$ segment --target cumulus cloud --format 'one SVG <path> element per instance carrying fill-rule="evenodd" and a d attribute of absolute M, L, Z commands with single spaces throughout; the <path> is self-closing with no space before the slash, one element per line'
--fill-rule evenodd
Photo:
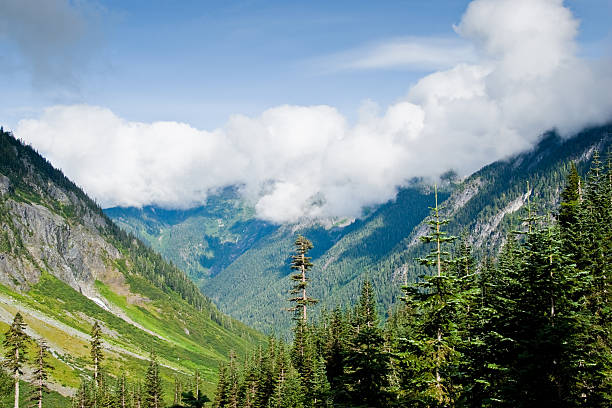
<path fill-rule="evenodd" d="M 171 122 L 137 123 L 124 120 L 107 109 L 89 106 L 58 106 L 46 110 L 40 118 L 20 121 L 15 134 L 31 143 L 104 205 L 138 205 L 154 204 L 170 207 L 188 207 L 202 202 L 210 191 L 228 185 L 240 185 L 244 196 L 253 201 L 259 217 L 276 222 L 292 222 L 304 217 L 358 216 L 363 207 L 385 202 L 410 178 L 436 176 L 451 168 L 462 174 L 467 174 L 492 161 L 530 147 L 544 131 L 555 128 L 566 135 L 585 126 L 609 121 L 612 115 L 612 73 L 607 65 L 593 65 L 577 58 L 575 39 L 579 24 L 560 0 L 475 0 L 470 4 L 455 31 L 464 39 L 471 42 L 480 54 L 479 63 L 461 63 L 423 78 L 410 89 L 403 100 L 383 109 L 371 102 L 365 103 L 356 122 L 352 124 L 332 106 L 281 106 L 267 110 L 257 117 L 232 116 L 222 128 L 210 131 L 198 130 L 186 124 Z"/>
<path fill-rule="evenodd" d="M 43 89 L 51 88 L 76 89 L 78 85 L 78 72 L 87 62 L 93 44 L 97 44 L 92 26 L 95 22 L 95 8 L 84 1 L 73 2 L 66 0 L 1 0 L 0 5 L 0 50 L 4 49 L 3 65 L 19 71 L 28 73 L 34 86 Z"/>

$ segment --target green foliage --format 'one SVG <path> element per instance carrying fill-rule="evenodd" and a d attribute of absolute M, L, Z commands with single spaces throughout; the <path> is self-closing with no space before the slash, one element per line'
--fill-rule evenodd
<path fill-rule="evenodd" d="M 153 351 L 150 357 L 149 366 L 146 373 L 145 380 L 145 408 L 159 408 L 163 406 L 162 385 L 162 381 L 160 375 L 160 370 L 156 355 Z"/>
<path fill-rule="evenodd" d="M 301 319 L 297 321 L 290 359 L 283 342 L 270 341 L 267 349 L 246 363 L 242 370 L 232 363 L 226 367 L 216 398 L 218 407 L 234 406 L 439 407 L 608 407 L 612 401 L 612 363 L 610 249 L 612 222 L 612 169 L 603 170 L 596 154 L 581 196 L 580 177 L 571 169 L 558 220 L 537 215 L 528 203 L 521 233 L 510 233 L 496 261 L 486 256 L 479 265 L 465 234 L 456 246 L 444 227 L 452 224 L 441 217 L 438 205 L 432 208 L 429 233 L 422 240 L 430 245 L 432 251 L 419 259 L 431 271 L 414 284 L 406 286 L 404 302 L 388 320 L 384 329 L 379 326 L 373 285 L 365 281 L 357 305 L 347 312 L 336 309 L 331 314 L 323 312 L 317 324 L 308 325 Z"/>
<path fill-rule="evenodd" d="M 292 256 L 291 269 L 296 270 L 296 274 L 290 275 L 294 284 L 290 293 L 296 296 L 288 300 L 296 304 L 288 310 L 295 312 L 295 319 L 302 320 L 302 324 L 306 324 L 307 318 L 307 309 L 309 305 L 317 304 L 317 300 L 307 295 L 306 289 L 310 279 L 306 277 L 306 273 L 312 268 L 311 257 L 307 256 L 308 251 L 313 248 L 313 244 L 307 239 L 300 235 L 295 242 L 295 250 L 296 254 Z"/>
<path fill-rule="evenodd" d="M 101 364 L 104 358 L 104 355 L 102 351 L 102 342 L 101 338 L 102 334 L 100 325 L 97 320 L 93 326 L 91 332 L 90 351 L 91 359 L 94 370 L 94 381 L 98 387 L 100 383 L 99 377 L 101 373 Z"/>
<path fill-rule="evenodd" d="M 37 406 L 42 404 L 44 397 L 48 392 L 47 384 L 49 373 L 54 367 L 48 362 L 50 355 L 48 346 L 44 340 L 39 340 L 37 343 L 37 353 L 34 362 L 33 380 L 36 387 L 35 391 L 31 397 L 31 400 L 36 403 Z"/>

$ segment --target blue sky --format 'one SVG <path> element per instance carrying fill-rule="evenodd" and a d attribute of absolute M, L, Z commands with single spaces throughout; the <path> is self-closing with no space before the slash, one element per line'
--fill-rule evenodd
<path fill-rule="evenodd" d="M 609 0 L 269 1 L 208 1 L 0 0 L 0 75 L 3 93 L 0 102 L 0 122 L 38 150 L 104 206 L 157 205 L 173 209 L 200 205 L 212 191 L 236 184 L 263 220 L 292 223 L 302 218 L 358 217 L 363 207 L 379 204 L 393 198 L 399 188 L 416 176 L 432 180 L 451 168 L 464 177 L 489 163 L 530 148 L 546 130 L 555 129 L 567 137 L 584 127 L 612 121 L 612 4 Z"/>
<path fill-rule="evenodd" d="M 82 103 L 105 106 L 127 119 L 141 121 L 168 120 L 184 121 L 198 127 L 209 128 L 220 126 L 234 113 L 254 115 L 270 107 L 282 104 L 314 105 L 325 104 L 334 106 L 353 119 L 361 103 L 368 99 L 386 105 L 404 96 L 413 83 L 428 72 L 427 67 L 396 66 L 371 69 L 333 69 L 329 56 L 366 48 L 408 37 L 457 37 L 452 25 L 458 23 L 469 2 L 457 0 L 359 1 L 186 1 L 151 0 L 147 1 L 110 1 L 84 2 L 85 6 L 73 7 L 87 26 L 80 34 L 85 40 L 68 51 L 75 63 L 60 68 L 72 72 L 76 78 L 69 86 L 57 85 L 54 77 L 33 87 L 31 74 L 8 32 L 0 40 L 1 55 L 21 68 L 5 74 L 4 97 L 0 105 L 0 113 L 9 126 L 14 127 L 19 119 L 48 105 Z M 585 54 L 599 55 L 606 51 L 603 41 L 611 37 L 612 3 L 607 0 L 574 0 L 565 2 L 582 22 L 578 40 Z M 49 0 L 50 4 L 67 2 Z"/>

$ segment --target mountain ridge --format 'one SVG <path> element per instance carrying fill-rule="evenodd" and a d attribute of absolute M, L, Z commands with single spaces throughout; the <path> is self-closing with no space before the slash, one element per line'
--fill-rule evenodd
<path fill-rule="evenodd" d="M 383 310 L 388 310 L 401 295 L 399 288 L 403 282 L 416 279 L 423 271 L 412 260 L 423 252 L 419 245 L 419 238 L 426 230 L 425 220 L 429 206 L 433 205 L 432 187 L 421 185 L 400 190 L 395 200 L 378 207 L 347 227 L 334 230 L 334 239 L 329 239 L 330 234 L 320 227 L 293 225 L 278 228 L 263 236 L 226 267 L 209 278 L 198 281 L 203 289 L 224 311 L 264 331 L 291 327 L 290 316 L 285 312 L 290 284 L 287 279 L 292 241 L 297 231 L 314 241 L 316 251 L 322 247 L 317 241 L 324 241 L 324 250 L 313 254 L 314 265 L 311 288 L 313 296 L 322 299 L 322 307 L 330 308 L 347 303 L 354 303 L 360 281 L 367 275 L 373 282 Z M 553 209 L 558 200 L 559 186 L 563 184 L 567 166 L 571 160 L 576 161 L 582 175 L 586 172 L 590 158 L 595 150 L 605 151 L 610 145 L 610 132 L 612 128 L 610 124 L 585 129 L 568 138 L 562 138 L 554 130 L 543 134 L 538 143 L 529 150 L 490 164 L 462 180 L 447 179 L 439 198 L 452 220 L 449 229 L 452 234 L 459 235 L 467 232 L 467 238 L 481 257 L 494 255 L 505 239 L 505 234 L 520 222 L 522 208 L 528 196 L 544 213 Z M 389 213 L 384 222 L 375 215 L 385 211 Z M 530 193 L 526 192 L 528 180 L 530 184 Z"/>
<path fill-rule="evenodd" d="M 88 352 L 90 327 L 98 320 L 103 329 L 107 358 L 105 369 L 112 377 L 126 369 L 130 379 L 136 381 L 145 368 L 150 350 L 155 350 L 160 359 L 165 386 L 169 388 L 174 375 L 185 377 L 196 369 L 201 372 L 204 390 L 211 392 L 215 382 L 219 363 L 226 361 L 230 349 L 242 354 L 263 341 L 263 336 L 236 320 L 221 313 L 182 271 L 165 261 L 135 237 L 120 230 L 86 194 L 34 150 L 3 130 L 0 140 L 0 341 L 14 314 L 21 310 L 30 331 L 37 338 L 45 338 L 52 347 L 52 381 L 56 390 L 70 396 L 79 386 L 80 378 L 91 374 Z"/>

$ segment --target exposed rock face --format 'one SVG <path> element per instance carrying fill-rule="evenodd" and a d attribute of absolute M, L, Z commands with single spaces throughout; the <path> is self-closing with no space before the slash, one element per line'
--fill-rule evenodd
<path fill-rule="evenodd" d="M 5 254 L 3 262 L 0 262 L 0 281 L 16 289 L 26 289 L 37 282 L 43 269 L 54 275 L 77 290 L 89 296 L 94 293 L 93 283 L 115 273 L 111 262 L 120 257 L 120 253 L 101 236 L 96 227 L 100 226 L 100 219 L 92 216 L 84 218 L 86 224 L 72 223 L 43 205 L 26 203 L 9 199 L 4 202 L 3 208 L 11 219 L 13 226 L 13 234 L 17 232 L 30 259 L 24 262 L 24 258 Z M 17 245 L 17 238 L 13 236 L 14 245 Z"/>
<path fill-rule="evenodd" d="M 76 194 L 76 190 L 55 174 L 41 173 L 30 161 L 32 157 L 21 153 L 13 147 L 9 151 L 8 174 L 0 174 L 0 283 L 18 291 L 26 291 L 39 281 L 42 273 L 48 272 L 90 298 L 99 297 L 95 288 L 95 280 L 114 280 L 117 287 L 125 283 L 125 277 L 114 267 L 114 261 L 121 257 L 120 252 L 106 240 L 103 232 L 109 227 L 107 219 L 92 204 Z M 12 162 L 10 157 L 11 152 L 16 155 Z"/>
<path fill-rule="evenodd" d="M 1 174 L 0 175 L 0 196 L 2 196 L 8 193 L 9 192 L 10 184 L 10 180 L 5 176 Z"/>
<path fill-rule="evenodd" d="M 0 282 L 15 289 L 26 290 L 33 284 L 37 283 L 43 270 L 47 271 L 90 298 L 95 294 L 94 282 L 119 273 L 112 266 L 112 261 L 120 258 L 120 253 L 101 236 L 96 227 L 101 226 L 101 218 L 93 216 L 85 217 L 84 224 L 73 223 L 42 205 L 19 202 L 8 198 L 1 207 L 12 220 L 12 229 L 6 225 L 2 225 L 3 229 L 10 231 L 10 239 L 13 247 L 18 246 L 20 240 L 28 256 L 16 256 L 11 253 L 2 253 L 0 261 Z"/>

